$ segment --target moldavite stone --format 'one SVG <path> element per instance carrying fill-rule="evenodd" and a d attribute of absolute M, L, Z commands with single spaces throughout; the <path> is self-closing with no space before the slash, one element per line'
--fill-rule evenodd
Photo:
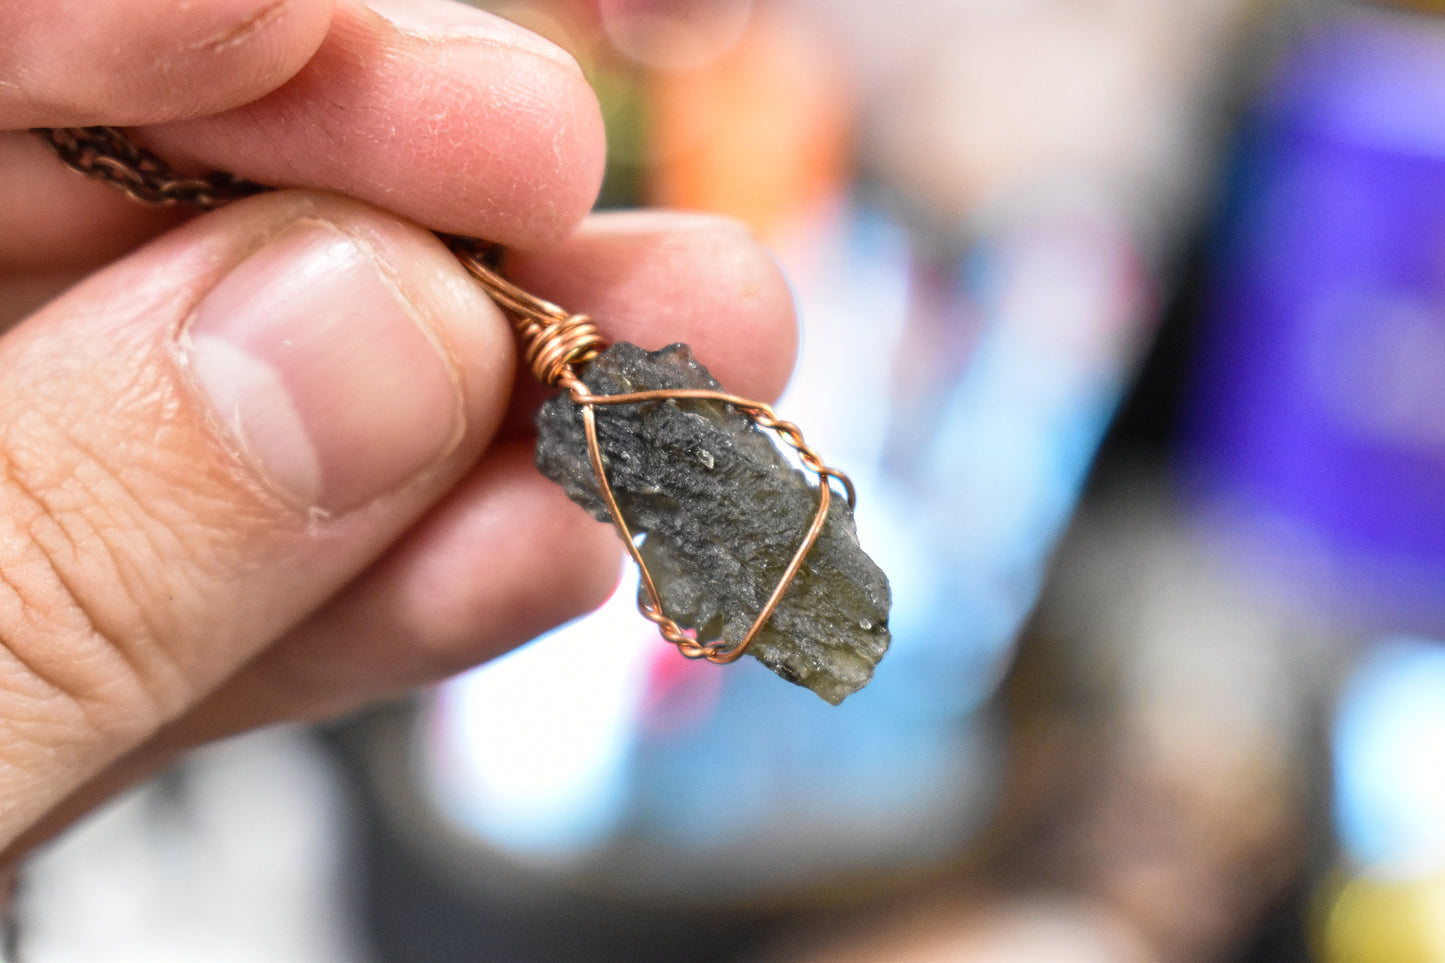
<path fill-rule="evenodd" d="M 665 614 L 706 641 L 720 639 L 732 644 L 744 637 L 801 542 L 817 510 L 818 492 L 809 475 L 791 465 L 767 433 L 730 406 L 712 401 L 672 400 L 594 407 L 608 481 L 633 535 L 643 535 L 640 552 L 659 590 Z M 847 499 L 835 490 L 824 529 L 776 611 L 748 651 L 783 678 L 809 688 L 834 705 L 866 684 L 888 646 L 889 586 L 883 573 L 860 548 Z M 597 396 L 669 388 L 722 389 L 682 343 L 652 353 L 627 343 L 613 344 L 579 373 L 590 391 Z M 538 413 L 537 467 L 598 520 L 611 521 L 589 461 L 580 407 L 564 393 L 551 398 Z"/>

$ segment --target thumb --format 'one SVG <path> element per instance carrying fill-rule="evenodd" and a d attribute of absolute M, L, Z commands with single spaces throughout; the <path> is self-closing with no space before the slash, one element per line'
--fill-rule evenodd
<path fill-rule="evenodd" d="M 0 338 L 0 846 L 63 796 L 180 713 L 332 596 L 459 478 L 489 440 L 501 417 L 513 370 L 511 335 L 497 310 L 435 237 L 356 202 L 290 192 L 256 198 L 198 219 L 87 281 Z"/>

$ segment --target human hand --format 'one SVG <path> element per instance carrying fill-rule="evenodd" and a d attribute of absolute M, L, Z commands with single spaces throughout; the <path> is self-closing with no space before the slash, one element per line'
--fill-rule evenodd
<path fill-rule="evenodd" d="M 39 0 L 0 7 L 0 321 L 15 322 L 0 338 L 0 843 L 10 859 L 115 790 L 196 743 L 277 720 L 319 718 L 416 687 L 491 657 L 600 602 L 615 580 L 617 549 L 610 529 L 589 519 L 532 469 L 525 411 L 536 392 L 512 392 L 516 366 L 510 325 L 428 228 L 506 243 L 510 276 L 539 294 L 593 316 L 607 335 L 653 347 L 685 339 L 733 391 L 759 398 L 777 393 L 793 360 L 794 326 L 789 291 L 771 259 L 742 229 L 714 218 L 656 212 L 586 216 L 599 184 L 604 151 L 598 107 L 576 64 L 549 43 L 451 0 L 200 0 L 186 5 L 100 0 L 75 9 Z M 170 162 L 300 189 L 259 196 L 203 216 L 142 207 L 63 168 L 29 126 L 124 125 Z"/>

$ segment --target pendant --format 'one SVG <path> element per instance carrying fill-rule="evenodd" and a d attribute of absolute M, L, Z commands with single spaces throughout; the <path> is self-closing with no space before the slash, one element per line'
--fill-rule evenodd
<path fill-rule="evenodd" d="M 445 235 L 449 248 L 517 327 L 528 365 L 539 380 L 560 390 L 538 410 L 537 468 L 595 518 L 612 524 L 639 571 L 639 610 L 684 657 L 726 664 L 750 654 L 781 676 L 835 705 L 867 684 L 890 642 L 888 579 L 857 543 L 853 484 L 808 446 L 797 426 L 779 419 L 769 405 L 728 394 L 681 343 L 650 352 L 624 342 L 609 345 L 587 316 L 570 313 L 513 285 L 497 268 L 500 248 L 479 240 Z M 142 202 L 211 208 L 268 188 L 221 173 L 202 178 L 183 177 L 116 127 L 38 129 L 69 167 L 111 183 Z"/>
<path fill-rule="evenodd" d="M 611 345 L 583 367 L 580 378 L 590 398 L 607 406 L 594 410 L 596 446 L 603 469 L 596 470 L 586 426 L 587 402 L 560 392 L 539 409 L 537 468 L 598 520 L 624 519 L 621 537 L 636 544 L 641 580 L 639 606 L 645 615 L 666 613 L 666 621 L 696 634 L 675 642 L 686 655 L 730 662 L 746 651 L 786 680 L 806 687 L 834 705 L 867 683 L 888 645 L 889 586 L 883 573 L 859 547 L 850 499 L 831 498 L 828 469 L 811 465 L 820 483 L 814 487 L 760 427 L 765 423 L 802 445 L 792 426 L 776 421 L 770 410 L 737 399 L 723 400 L 721 388 L 683 343 L 650 353 L 626 342 Z M 612 405 L 617 398 L 640 393 L 650 399 Z M 605 478 L 612 497 L 607 499 L 599 479 Z"/>

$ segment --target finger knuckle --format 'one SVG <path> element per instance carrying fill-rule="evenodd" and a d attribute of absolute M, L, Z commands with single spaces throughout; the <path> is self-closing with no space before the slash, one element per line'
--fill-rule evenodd
<path fill-rule="evenodd" d="M 30 477 L 13 458 L 0 465 L 0 627 L 0 642 L 12 691 L 39 700 L 49 715 L 68 713 L 89 728 L 114 737 L 138 738 L 178 711 L 184 686 L 178 660 L 146 613 L 147 582 L 140 559 L 155 555 L 136 540 L 153 543 L 165 535 L 153 521 L 137 522 L 136 499 L 117 494 L 125 489 L 96 462 L 80 453 L 62 468 L 52 462 L 43 478 Z"/>

